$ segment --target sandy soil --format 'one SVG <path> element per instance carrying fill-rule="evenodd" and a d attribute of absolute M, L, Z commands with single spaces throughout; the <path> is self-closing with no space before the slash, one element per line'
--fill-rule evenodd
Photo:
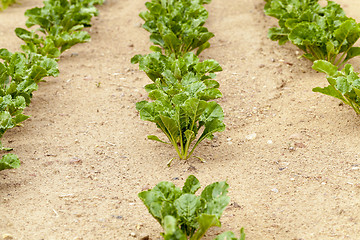
<path fill-rule="evenodd" d="M 223 213 L 221 229 L 213 228 L 204 240 L 212 240 L 217 233 L 229 230 L 236 232 L 243 226 L 249 240 L 360 239 L 360 136 L 359 117 L 347 106 L 339 105 L 339 101 L 310 91 L 314 87 L 327 85 L 324 76 L 311 70 L 311 62 L 298 58 L 297 49 L 289 44 L 281 47 L 266 38 L 267 28 L 277 25 L 275 20 L 262 14 L 263 0 L 257 0 L 215 0 L 207 7 L 210 13 L 207 26 L 215 35 L 211 48 L 203 52 L 202 59 L 213 58 L 220 62 L 224 70 L 218 77 L 224 97 L 219 101 L 225 112 L 227 129 L 212 142 L 207 141 L 197 149 L 196 154 L 206 159 L 206 164 L 194 159 L 184 162 L 176 160 L 169 169 L 165 163 L 176 154 L 172 148 L 146 140 L 146 135 L 159 132 L 154 125 L 140 120 L 133 104 L 147 96 L 142 87 L 150 81 L 137 65 L 130 65 L 130 58 L 137 53 L 147 53 L 150 45 L 148 33 L 139 27 L 142 22 L 137 13 L 145 9 L 143 0 L 107 0 L 91 29 L 92 41 L 75 47 L 64 53 L 60 61 L 60 76 L 42 83 L 26 113 L 32 116 L 22 127 L 8 131 L 3 140 L 5 145 L 13 148 L 22 161 L 21 169 L 0 171 L 0 238 L 9 233 L 15 239 L 58 239 L 140 239 L 149 236 L 152 240 L 159 239 L 160 227 L 136 196 L 140 191 L 153 187 L 160 181 L 173 181 L 180 187 L 188 175 L 195 174 L 204 186 L 216 181 L 227 180 L 230 185 L 231 204 Z M 11 7 L 0 14 L 0 46 L 13 51 L 18 50 L 21 43 L 12 31 L 25 23 L 24 10 L 41 4 L 40 0 L 19 0 L 22 4 Z M 360 21 L 360 2 L 356 0 L 339 0 L 347 13 Z M 360 59 L 351 62 L 359 69 Z"/>

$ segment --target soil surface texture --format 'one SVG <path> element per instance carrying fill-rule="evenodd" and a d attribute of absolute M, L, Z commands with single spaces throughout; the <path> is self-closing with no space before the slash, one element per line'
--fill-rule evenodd
<path fill-rule="evenodd" d="M 224 69 L 217 77 L 224 97 L 218 100 L 225 113 L 226 131 L 216 134 L 214 141 L 206 140 L 195 150 L 195 155 L 206 159 L 206 164 L 193 157 L 187 161 L 174 160 L 171 167 L 166 166 L 167 161 L 177 155 L 172 147 L 148 140 L 146 136 L 152 134 L 162 136 L 153 123 L 141 121 L 135 107 L 136 102 L 148 98 L 144 88 L 151 80 L 129 61 L 133 55 L 150 53 L 149 33 L 140 27 L 143 22 L 138 14 L 145 9 L 144 0 L 107 0 L 105 4 L 99 7 L 100 15 L 93 19 L 93 26 L 88 29 L 92 38 L 91 42 L 77 45 L 64 53 L 59 61 L 60 75 L 41 83 L 25 113 L 32 116 L 20 127 L 12 129 L 4 135 L 3 142 L 6 147 L 12 147 L 23 163 L 19 169 L 0 171 L 0 239 L 9 235 L 14 239 L 35 240 L 151 239 L 158 240 L 162 229 L 137 196 L 140 191 L 152 188 L 160 181 L 171 181 L 180 187 L 191 173 L 199 179 L 203 187 L 215 181 L 228 180 L 231 202 L 221 218 L 222 227 L 211 229 L 203 240 L 211 240 L 219 233 L 230 230 L 237 233 L 244 226 L 248 240 L 360 240 L 360 119 L 350 107 L 343 105 L 337 100 L 311 91 L 314 87 L 327 85 L 325 75 L 312 70 L 310 61 L 298 57 L 302 54 L 291 44 L 281 45 L 266 38 L 268 29 L 277 25 L 276 19 L 263 15 L 264 0 L 214 0 L 207 6 L 210 16 L 205 26 L 216 35 L 211 40 L 211 47 L 201 54 L 201 59 L 216 59 Z M 19 52 L 22 43 L 14 34 L 15 27 L 25 27 L 25 10 L 42 4 L 42 0 L 19 0 L 20 4 L 12 6 L 0 13 L 0 47 Z M 360 21 L 360 0 L 338 0 L 348 15 Z M 360 70 L 360 58 L 351 61 L 355 69 Z"/>

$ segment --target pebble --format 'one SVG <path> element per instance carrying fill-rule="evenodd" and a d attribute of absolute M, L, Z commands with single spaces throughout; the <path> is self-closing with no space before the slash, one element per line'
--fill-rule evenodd
<path fill-rule="evenodd" d="M 276 188 L 274 188 L 270 190 L 273 191 L 271 192 L 277 193 L 280 191 Z"/>
<path fill-rule="evenodd" d="M 136 233 L 135 232 L 131 232 L 129 235 L 132 237 L 136 237 Z"/>
<path fill-rule="evenodd" d="M 84 79 L 85 80 L 92 80 L 93 79 L 91 75 L 87 75 L 89 76 L 85 76 Z"/>
<path fill-rule="evenodd" d="M 301 140 L 302 138 L 300 134 L 292 134 L 289 138 L 289 139 L 294 140 Z"/>
<path fill-rule="evenodd" d="M 268 140 L 267 143 L 268 144 L 273 144 L 273 141 L 272 140 Z"/>
<path fill-rule="evenodd" d="M 3 234 L 3 236 L 2 236 L 4 240 L 7 240 L 14 239 L 12 235 L 8 234 Z"/>
<path fill-rule="evenodd" d="M 248 140 L 252 140 L 256 138 L 257 134 L 255 133 L 254 133 L 247 135 L 245 138 Z"/>
<path fill-rule="evenodd" d="M 150 239 L 149 235 L 142 235 L 142 237 L 141 235 L 139 239 L 142 240 L 149 240 Z"/>
<path fill-rule="evenodd" d="M 352 167 L 352 170 L 359 170 L 360 168 L 360 167 Z"/>

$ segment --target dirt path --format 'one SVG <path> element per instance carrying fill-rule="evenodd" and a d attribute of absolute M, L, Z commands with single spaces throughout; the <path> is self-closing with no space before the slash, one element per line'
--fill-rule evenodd
<path fill-rule="evenodd" d="M 217 76 L 224 96 L 219 102 L 225 111 L 227 130 L 217 136 L 216 140 L 206 142 L 197 149 L 196 154 L 208 160 L 204 165 L 195 159 L 186 162 L 175 161 L 170 169 L 165 164 L 175 154 L 172 148 L 146 140 L 146 136 L 157 132 L 155 125 L 140 120 L 133 104 L 146 97 L 143 87 L 150 80 L 129 61 L 133 55 L 147 52 L 150 45 L 148 33 L 139 27 L 142 22 L 137 13 L 145 9 L 143 0 L 107 0 L 90 31 L 93 39 L 90 43 L 79 45 L 64 53 L 60 61 L 60 76 L 42 83 L 26 113 L 32 116 L 22 127 L 14 129 L 6 134 L 3 141 L 6 146 L 11 146 L 22 161 L 22 168 L 0 172 L 0 234 L 10 234 L 16 239 L 85 239 L 136 239 L 149 235 L 152 240 L 158 239 L 160 228 L 137 197 L 140 191 L 152 187 L 160 181 L 173 181 L 180 187 L 189 174 L 194 174 L 204 186 L 213 182 L 227 179 L 230 186 L 231 205 L 224 212 L 221 229 L 212 229 L 205 240 L 213 239 L 214 234 L 231 229 L 234 233 L 244 226 L 248 240 L 281 239 L 320 239 L 360 239 L 360 134 L 359 119 L 349 107 L 339 105 L 338 101 L 311 91 L 313 87 L 326 85 L 324 75 L 312 72 L 310 62 L 297 58 L 297 49 L 290 45 L 280 47 L 266 38 L 267 29 L 277 23 L 274 19 L 263 15 L 263 0 L 226 0 L 215 0 L 207 7 L 210 14 L 207 26 L 215 35 L 211 42 L 212 46 L 202 54 L 202 59 L 215 58 L 225 70 Z M 36 5 L 41 6 L 41 1 L 19 0 L 23 3 L 0 13 L 0 46 L 15 52 L 21 43 L 12 31 L 25 23 L 24 11 Z M 347 14 L 360 21 L 360 2 L 356 0 L 340 0 Z M 352 61 L 356 69 L 360 69 L 360 59 Z"/>

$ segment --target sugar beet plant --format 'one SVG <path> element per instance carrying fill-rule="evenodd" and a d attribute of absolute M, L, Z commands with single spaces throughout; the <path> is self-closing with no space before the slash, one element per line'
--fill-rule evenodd
<path fill-rule="evenodd" d="M 0 62 L 0 81 L 1 85 L 0 90 L 0 139 L 6 131 L 18 125 L 29 117 L 23 114 L 24 108 L 29 105 L 32 96 L 32 92 L 38 89 L 38 83 L 45 77 L 58 75 L 58 67 L 56 61 L 35 53 L 31 53 L 27 55 L 24 53 L 11 53 L 5 49 L 0 49 L 0 58 L 3 62 Z M 19 167 L 19 161 L 15 155 L 11 154 L 3 155 L 0 165 L 0 170 L 11 168 Z M 3 146 L 0 140 L 0 151 L 8 151 L 13 149 L 4 147 Z"/>
<path fill-rule="evenodd" d="M 155 101 L 150 102 L 146 101 L 138 102 L 136 108 L 140 113 L 141 119 L 153 122 L 163 131 L 168 139 L 175 149 L 181 159 L 188 159 L 200 142 L 206 138 L 212 138 L 214 132 L 223 131 L 225 127 L 223 123 L 223 111 L 219 104 L 210 100 L 222 97 L 222 95 L 218 88 L 220 84 L 212 78 L 216 77 L 215 73 L 222 70 L 221 66 L 214 60 L 206 60 L 202 62 L 192 53 L 187 53 L 183 57 L 176 59 L 173 55 L 169 57 L 165 56 L 158 52 L 155 52 L 144 56 L 136 55 L 132 60 L 133 63 L 139 63 L 139 67 L 153 80 L 153 84 L 148 84 L 145 88 L 149 94 L 149 98 Z M 158 137 L 152 135 L 147 138 L 154 140 L 161 141 Z M 201 136 L 196 139 L 196 135 L 203 129 Z M 195 145 L 191 146 L 191 143 L 196 140 Z"/>
<path fill-rule="evenodd" d="M 190 175 L 185 182 L 182 190 L 170 182 L 159 182 L 153 189 L 139 193 L 138 195 L 148 209 L 150 214 L 156 219 L 163 228 L 164 232 L 161 234 L 165 240 L 199 240 L 204 236 L 208 229 L 214 226 L 221 227 L 220 218 L 224 210 L 229 203 L 230 199 L 227 195 L 228 184 L 225 182 L 215 182 L 205 187 L 200 196 L 194 195 L 200 187 L 200 182 L 195 176 Z M 226 232 L 214 238 L 216 240 L 238 240 L 232 232 Z M 245 235 L 242 228 L 240 240 L 245 240 Z"/>
<path fill-rule="evenodd" d="M 102 3 L 103 0 L 79 0 L 75 1 L 61 0 L 45 0 L 43 8 L 33 8 L 26 11 L 25 16 L 29 17 L 25 24 L 28 28 L 36 25 L 40 27 L 36 31 L 32 30 L 31 31 L 21 28 L 17 28 L 15 31 L 16 35 L 26 43 L 22 47 L 23 51 L 28 52 L 34 52 L 51 57 L 55 58 L 59 57 L 61 53 L 70 48 L 75 44 L 87 42 L 90 40 L 90 36 L 88 32 L 82 30 L 86 27 L 91 26 L 91 17 L 98 15 L 98 11 L 94 5 Z"/>
<path fill-rule="evenodd" d="M 215 73 L 222 70 L 221 66 L 214 60 L 206 60 L 201 62 L 197 56 L 205 46 L 209 46 L 208 39 L 207 31 L 202 26 L 205 22 L 208 14 L 201 4 L 211 2 L 186 0 L 178 1 L 167 0 L 159 1 L 154 0 L 145 4 L 150 11 L 139 14 L 145 21 L 144 28 L 151 32 L 150 39 L 156 44 L 160 42 L 179 43 L 178 47 L 159 44 L 163 49 L 156 47 L 150 47 L 154 52 L 143 56 L 138 54 L 131 59 L 132 63 L 139 63 L 139 68 L 144 71 L 153 82 L 145 87 L 151 101 L 141 101 L 136 104 L 136 108 L 139 112 L 142 120 L 154 122 L 159 129 L 164 133 L 169 142 L 165 142 L 158 137 L 153 135 L 148 136 L 149 139 L 171 144 L 175 149 L 180 159 L 186 160 L 191 156 L 200 142 L 207 138 L 212 139 L 214 133 L 224 131 L 225 127 L 223 121 L 224 113 L 218 102 L 210 101 L 221 97 L 222 95 L 218 88 L 219 84 L 215 79 Z M 160 30 L 164 28 L 163 24 L 168 24 L 167 28 L 173 29 L 165 35 Z M 196 55 L 190 51 L 198 47 Z M 204 30 L 188 32 L 197 28 Z M 204 43 L 198 39 L 207 39 Z"/>
<path fill-rule="evenodd" d="M 313 63 L 313 69 L 327 74 L 327 79 L 330 85 L 324 88 L 317 87 L 312 90 L 315 92 L 319 92 L 339 99 L 345 103 L 353 108 L 358 115 L 360 114 L 360 80 L 359 73 L 355 72 L 353 68 L 350 64 L 346 64 L 344 68 L 340 71 L 338 71 L 338 68 L 327 61 L 320 60 Z"/>
<path fill-rule="evenodd" d="M 26 24 L 29 27 L 36 25 L 40 27 L 35 31 L 30 31 L 20 28 L 15 29 L 17 36 L 24 40 L 26 44 L 22 46 L 23 52 L 12 53 L 5 49 L 0 49 L 0 139 L 7 130 L 19 125 L 29 117 L 23 114 L 24 109 L 30 104 L 33 91 L 38 90 L 38 83 L 42 81 L 46 77 L 50 76 L 54 77 L 58 75 L 58 70 L 57 59 L 63 51 L 78 43 L 87 41 L 91 38 L 88 33 L 81 30 L 85 27 L 90 26 L 90 19 L 98 13 L 94 5 L 102 3 L 102 0 L 73 0 L 69 1 L 65 0 L 45 0 L 43 8 L 34 8 L 26 11 L 25 15 L 29 17 Z M 0 170 L 12 168 L 17 168 L 20 164 L 18 157 L 13 154 L 5 154 L 0 161 Z M 12 149 L 3 147 L 0 140 L 0 151 L 8 151 Z"/>
<path fill-rule="evenodd" d="M 360 48 L 354 46 L 360 36 L 360 25 L 354 19 L 347 17 L 340 5 L 332 1 L 328 1 L 327 6 L 321 7 L 317 0 L 268 0 L 264 9 L 266 14 L 279 19 L 279 27 L 271 28 L 268 33 L 268 37 L 272 40 L 277 41 L 281 45 L 289 41 L 305 52 L 303 56 L 311 61 L 322 60 L 326 60 L 336 66 L 341 67 L 349 60 L 354 57 L 360 55 Z"/>
<path fill-rule="evenodd" d="M 177 58 L 191 51 L 196 50 L 196 54 L 199 55 L 202 51 L 210 46 L 208 40 L 215 35 L 207 30 L 207 28 L 203 26 L 208 17 L 208 13 L 203 5 L 211 2 L 211 0 L 153 0 L 145 4 L 148 10 L 140 13 L 140 16 L 145 22 L 142 27 L 151 33 L 150 40 L 159 47 L 153 46 L 152 49 L 163 49 L 166 55 L 174 54 Z"/>

